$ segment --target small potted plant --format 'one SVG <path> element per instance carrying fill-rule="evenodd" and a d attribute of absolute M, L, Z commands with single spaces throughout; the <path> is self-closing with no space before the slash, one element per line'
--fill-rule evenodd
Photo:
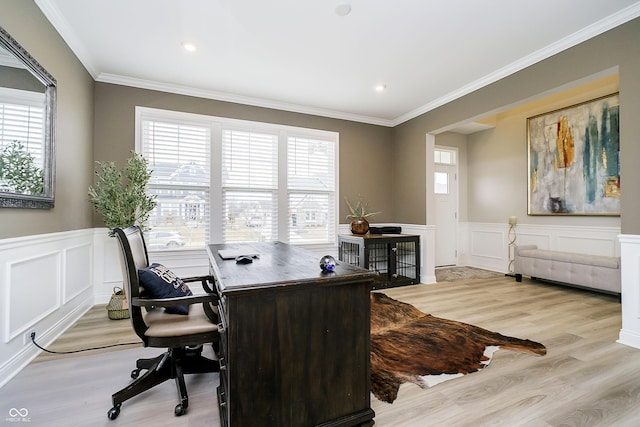
<path fill-rule="evenodd" d="M 369 231 L 369 223 L 367 218 L 379 213 L 381 212 L 367 212 L 369 206 L 359 198 L 358 202 L 354 205 L 348 201 L 350 200 L 344 198 L 350 211 L 350 215 L 347 215 L 347 220 L 351 220 L 350 227 L 352 234 L 363 235 Z"/>

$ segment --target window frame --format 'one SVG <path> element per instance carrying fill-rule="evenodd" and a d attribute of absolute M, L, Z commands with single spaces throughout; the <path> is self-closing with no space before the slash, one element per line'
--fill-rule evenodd
<path fill-rule="evenodd" d="M 135 106 L 135 150 L 139 153 L 143 153 L 142 128 L 142 120 L 149 120 L 177 122 L 193 125 L 209 127 L 210 133 L 209 161 L 210 169 L 208 243 L 205 238 L 205 244 L 223 243 L 223 227 L 213 224 L 223 224 L 222 218 L 223 208 L 213 208 L 223 203 L 222 170 L 222 147 L 224 130 L 234 130 L 278 134 L 277 196 L 277 229 L 274 241 L 289 243 L 289 193 L 301 193 L 300 189 L 288 189 L 288 137 L 316 139 L 329 142 L 334 144 L 334 187 L 332 191 L 320 191 L 315 193 L 328 194 L 332 202 L 329 206 L 329 216 L 334 216 L 327 224 L 328 241 L 298 242 L 292 244 L 306 247 L 336 245 L 339 225 L 339 132 L 259 122 L 146 107 Z"/>

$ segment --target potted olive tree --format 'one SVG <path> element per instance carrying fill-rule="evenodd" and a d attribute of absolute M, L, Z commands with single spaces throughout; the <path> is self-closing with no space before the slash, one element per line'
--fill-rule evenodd
<path fill-rule="evenodd" d="M 146 189 L 151 176 L 147 160 L 141 155 L 132 151 L 132 155 L 123 170 L 119 170 L 113 162 L 97 162 L 95 186 L 90 186 L 88 193 L 95 210 L 102 215 L 106 226 L 111 230 L 116 227 L 125 228 L 132 225 L 139 225 L 143 228 L 150 214 L 157 204 L 155 195 L 148 195 Z"/>
<path fill-rule="evenodd" d="M 151 176 L 146 159 L 141 155 L 132 151 L 132 154 L 123 170 L 119 170 L 113 162 L 97 162 L 95 186 L 90 186 L 88 192 L 91 201 L 96 211 L 102 215 L 106 226 L 110 229 L 109 236 L 114 236 L 113 229 L 116 227 L 125 228 L 132 225 L 139 225 L 144 228 L 150 213 L 156 206 L 156 197 L 147 194 L 146 189 Z M 126 295 L 123 289 L 115 288 L 107 307 L 109 319 L 125 319 L 130 317 Z"/>

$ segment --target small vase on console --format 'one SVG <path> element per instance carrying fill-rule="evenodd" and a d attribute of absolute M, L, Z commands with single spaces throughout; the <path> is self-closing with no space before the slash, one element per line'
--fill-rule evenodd
<path fill-rule="evenodd" d="M 359 217 L 357 218 L 353 218 L 350 227 L 352 234 L 359 235 L 363 235 L 368 233 L 369 229 L 369 225 L 368 221 L 364 218 L 363 217 Z"/>
<path fill-rule="evenodd" d="M 353 235 L 363 235 L 368 233 L 369 229 L 369 223 L 367 218 L 380 212 L 368 212 L 368 204 L 360 200 L 354 205 L 345 198 L 350 213 L 346 218 L 351 221 L 350 228 Z"/>

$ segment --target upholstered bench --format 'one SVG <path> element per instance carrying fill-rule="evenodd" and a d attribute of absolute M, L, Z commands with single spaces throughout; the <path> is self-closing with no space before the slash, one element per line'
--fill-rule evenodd
<path fill-rule="evenodd" d="M 522 245 L 515 248 L 514 270 L 516 281 L 521 282 L 523 275 L 529 276 L 533 279 L 541 279 L 573 285 L 615 294 L 621 294 L 620 259 L 615 257 L 601 256 L 538 249 L 536 245 Z"/>

